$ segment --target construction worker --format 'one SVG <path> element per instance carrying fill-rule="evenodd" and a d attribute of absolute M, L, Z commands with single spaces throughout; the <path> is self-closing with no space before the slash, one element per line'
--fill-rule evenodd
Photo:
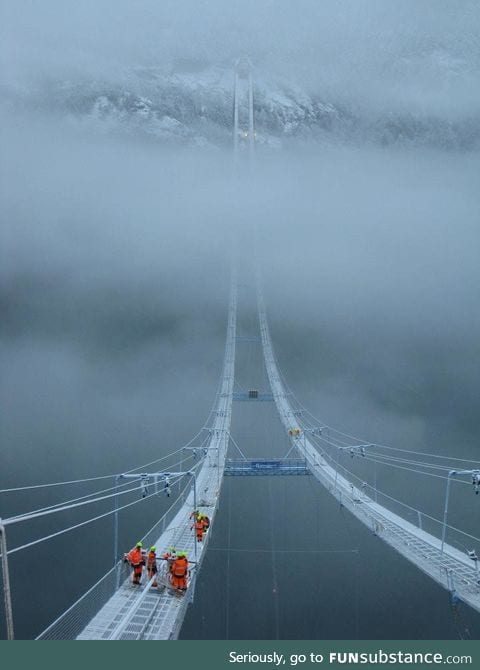
<path fill-rule="evenodd" d="M 174 588 L 180 591 L 185 591 L 187 587 L 188 569 L 188 560 L 186 552 L 179 552 L 176 559 L 173 562 L 171 566 L 171 581 L 173 588 Z"/>
<path fill-rule="evenodd" d="M 177 556 L 176 550 L 174 546 L 171 546 L 170 548 L 161 555 L 161 559 L 165 560 L 170 564 Z"/>
<path fill-rule="evenodd" d="M 162 555 L 161 558 L 166 560 L 170 559 L 173 555 L 176 555 L 176 551 L 174 546 L 170 546 Z"/>
<path fill-rule="evenodd" d="M 154 587 L 158 586 L 156 578 L 157 573 L 156 550 L 156 546 L 151 546 L 149 552 L 147 556 L 146 565 L 148 577 L 149 581 L 154 578 L 152 585 Z"/>
<path fill-rule="evenodd" d="M 199 513 L 196 518 L 195 521 L 194 525 L 195 529 L 197 542 L 203 542 L 204 527 L 202 519 L 202 515 Z"/>
<path fill-rule="evenodd" d="M 141 541 L 138 541 L 135 546 L 129 553 L 124 555 L 124 562 L 129 562 L 133 568 L 132 579 L 132 583 L 136 585 L 140 584 L 143 570 L 143 567 L 145 563 L 145 558 L 142 549 L 143 545 Z"/>
<path fill-rule="evenodd" d="M 206 514 L 202 514 L 202 522 L 204 530 L 204 532 L 205 534 L 208 530 L 210 526 L 210 522 L 209 518 Z"/>
<path fill-rule="evenodd" d="M 174 561 L 177 557 L 176 550 L 174 546 L 170 546 L 161 556 L 162 560 L 166 561 L 165 571 L 162 571 L 162 578 L 171 571 L 171 567 Z"/>

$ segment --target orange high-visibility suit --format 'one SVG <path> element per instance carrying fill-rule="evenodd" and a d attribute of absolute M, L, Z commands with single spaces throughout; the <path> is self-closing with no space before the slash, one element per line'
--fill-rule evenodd
<path fill-rule="evenodd" d="M 196 518 L 195 524 L 196 534 L 196 538 L 198 542 L 202 542 L 203 540 L 204 526 L 202 518 Z"/>
<path fill-rule="evenodd" d="M 148 577 L 149 580 L 157 574 L 156 552 L 150 551 L 147 556 L 147 560 L 146 565 Z M 157 582 L 155 578 L 155 580 L 152 584 L 153 587 L 157 586 Z"/>
<path fill-rule="evenodd" d="M 175 559 L 171 567 L 171 578 L 172 586 L 177 589 L 181 590 L 185 590 L 187 586 L 188 559 L 182 556 Z"/>
<path fill-rule="evenodd" d="M 126 557 L 128 561 L 129 561 L 133 568 L 132 583 L 135 584 L 140 584 L 141 579 L 143 570 L 143 566 L 145 561 L 142 551 L 140 547 L 135 547 L 128 553 Z"/>
<path fill-rule="evenodd" d="M 209 517 L 205 515 L 203 515 L 201 520 L 203 525 L 204 531 L 205 532 L 209 529 L 210 523 Z"/>

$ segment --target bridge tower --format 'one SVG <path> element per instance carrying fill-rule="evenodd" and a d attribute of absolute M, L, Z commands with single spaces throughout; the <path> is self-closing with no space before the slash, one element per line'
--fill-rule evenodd
<path fill-rule="evenodd" d="M 238 166 L 241 156 L 247 155 L 250 167 L 254 159 L 255 143 L 256 137 L 254 123 L 254 100 L 252 66 L 250 60 L 246 57 L 242 57 L 235 62 L 234 83 L 233 106 L 233 135 L 234 157 L 235 165 Z"/>

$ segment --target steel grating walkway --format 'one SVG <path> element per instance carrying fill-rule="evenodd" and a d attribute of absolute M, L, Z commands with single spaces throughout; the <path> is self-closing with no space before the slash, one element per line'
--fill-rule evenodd
<path fill-rule="evenodd" d="M 140 587 L 132 586 L 130 577 L 120 582 L 112 582 L 112 590 L 93 606 L 75 609 L 81 599 L 40 635 L 41 639 L 63 639 L 134 640 L 177 639 L 188 605 L 194 594 L 196 579 L 207 548 L 217 509 L 223 476 L 302 475 L 311 474 L 345 507 L 374 533 L 435 581 L 480 612 L 480 584 L 478 572 L 466 554 L 445 542 L 444 549 L 439 538 L 416 526 L 375 501 L 341 474 L 329 455 L 317 449 L 299 423 L 299 412 L 292 409 L 275 361 L 262 295 L 258 289 L 258 309 L 263 355 L 274 402 L 291 444 L 298 452 L 301 458 L 267 459 L 226 459 L 230 435 L 235 365 L 236 289 L 233 282 L 231 292 L 223 373 L 215 407 L 204 459 L 198 467 L 196 478 L 196 505 L 192 488 L 184 498 L 178 499 L 180 507 L 169 524 L 155 542 L 160 557 L 173 544 L 178 551 L 187 551 L 191 563 L 189 584 L 186 593 L 180 595 L 170 587 L 166 562 L 159 560 L 158 588 L 144 582 Z M 190 516 L 195 507 L 210 516 L 211 526 L 202 543 L 197 544 Z"/>
<path fill-rule="evenodd" d="M 76 639 L 93 639 L 102 640 L 177 639 L 188 604 L 193 597 L 196 579 L 212 530 L 217 509 L 230 433 L 234 378 L 237 297 L 236 281 L 232 281 L 224 364 L 221 385 L 217 399 L 205 461 L 199 469 L 196 480 L 197 509 L 209 515 L 211 524 L 203 542 L 196 542 L 195 533 L 190 516 L 194 508 L 194 493 L 192 489 L 181 508 L 155 543 L 159 557 L 173 545 L 177 551 L 186 551 L 190 561 L 195 561 L 189 572 L 190 576 L 187 591 L 180 595 L 169 586 L 166 561 L 158 560 L 159 573 L 157 577 L 159 586 L 153 587 L 151 581 L 139 587 L 132 585 L 131 578 L 125 579 L 114 594 L 83 629 Z"/>
<path fill-rule="evenodd" d="M 292 410 L 278 370 L 273 351 L 263 298 L 257 281 L 257 298 L 260 327 L 265 363 L 269 380 L 279 415 L 292 444 L 305 459 L 312 473 L 338 500 L 345 507 L 382 539 L 443 587 L 452 592 L 473 608 L 480 612 L 480 582 L 478 573 L 469 557 L 451 545 L 445 544 L 442 554 L 440 539 L 416 526 L 377 503 L 356 487 L 331 466 L 315 447 L 298 424 L 297 413 Z"/>
<path fill-rule="evenodd" d="M 190 570 L 189 585 L 186 594 L 179 594 L 170 588 L 166 568 L 166 562 L 159 560 L 158 588 L 152 587 L 143 575 L 143 585 L 139 587 L 132 585 L 130 576 L 125 580 L 117 591 L 77 637 L 77 639 L 122 639 L 126 640 L 149 639 L 172 639 L 177 637 L 185 614 L 186 608 L 195 588 L 195 577 L 208 543 L 210 528 L 202 543 L 197 543 L 190 516 L 193 509 L 193 493 L 190 493 L 180 510 L 156 543 L 158 557 L 167 551 L 170 546 L 174 545 L 178 551 L 186 551 L 190 561 L 196 561 Z M 198 494 L 197 508 L 210 516 L 212 527 L 216 510 L 219 491 L 219 473 L 223 468 L 222 463 L 218 468 L 215 457 L 211 457 L 211 462 L 204 465 L 197 482 Z M 220 432 L 213 439 L 218 443 L 223 440 Z M 220 449 L 225 453 L 226 445 Z"/>

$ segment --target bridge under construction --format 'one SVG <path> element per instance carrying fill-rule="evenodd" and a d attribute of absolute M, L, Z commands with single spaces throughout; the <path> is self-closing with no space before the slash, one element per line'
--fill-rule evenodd
<path fill-rule="evenodd" d="M 222 371 L 212 410 L 205 424 L 193 439 L 167 456 L 129 471 L 111 474 L 113 486 L 95 493 L 3 519 L 0 524 L 4 605 L 7 634 L 11 640 L 16 636 L 9 567 L 11 555 L 23 550 L 33 552 L 35 546 L 65 532 L 75 530 L 74 526 L 11 548 L 7 542 L 10 527 L 30 520 L 80 508 L 107 499 L 113 507 L 101 517 L 111 516 L 114 524 L 113 567 L 43 631 L 39 632 L 37 639 L 164 640 L 178 638 L 189 604 L 194 599 L 205 556 L 221 510 L 222 486 L 225 477 L 251 477 L 261 482 L 263 477 L 296 477 L 320 485 L 367 529 L 449 593 L 453 601 L 462 601 L 480 613 L 479 537 L 449 524 L 449 506 L 454 486 L 470 486 L 474 494 L 480 490 L 480 463 L 473 461 L 376 444 L 342 432 L 318 420 L 303 407 L 286 383 L 277 360 L 270 331 L 259 262 L 255 268 L 256 331 L 242 336 L 237 329 L 239 268 L 234 260 L 226 321 L 226 337 Z M 169 508 L 142 539 L 144 546 L 156 546 L 159 566 L 158 573 L 135 588 L 125 570 L 119 546 L 118 519 L 123 509 L 163 495 Z M 232 416 L 235 403 L 258 409 L 267 405 L 275 409 L 287 449 L 280 457 L 260 453 L 247 457 L 232 435 Z M 440 479 L 445 488 L 444 504 L 436 517 L 381 489 L 373 475 L 377 465 L 392 468 L 400 477 L 409 472 Z M 255 148 L 253 68 L 247 59 L 236 63 L 233 102 L 234 153 L 236 162 L 242 161 L 242 151 L 252 162 Z M 246 387 L 239 384 L 236 363 L 237 348 L 245 342 L 258 347 L 263 361 L 266 384 L 262 389 L 253 383 Z M 172 549 L 189 555 L 188 588 L 182 593 L 173 588 L 167 560 L 160 559 Z M 199 512 L 209 516 L 210 527 L 199 542 L 195 530 L 195 515 Z M 354 466 L 360 462 L 373 473 L 369 478 L 359 476 Z M 99 516 L 84 523 L 94 523 Z"/>

